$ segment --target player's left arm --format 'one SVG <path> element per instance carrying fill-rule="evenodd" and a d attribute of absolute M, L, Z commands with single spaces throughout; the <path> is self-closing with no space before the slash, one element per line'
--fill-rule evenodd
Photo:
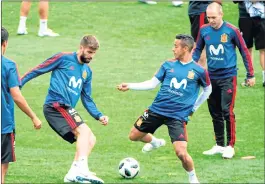
<path fill-rule="evenodd" d="M 248 79 L 250 87 L 251 85 L 252 87 L 255 83 L 254 72 L 253 66 L 253 62 L 250 54 L 243 38 L 239 30 L 237 29 L 233 29 L 234 31 L 234 39 L 235 43 L 239 49 L 240 52 L 247 72 L 246 78 Z"/>
<path fill-rule="evenodd" d="M 108 117 L 103 115 L 98 109 L 96 105 L 91 96 L 91 92 L 92 88 L 91 84 L 92 76 L 93 75 L 89 76 L 89 77 L 86 82 L 84 82 L 81 94 L 81 100 L 83 105 L 91 116 L 97 120 L 99 120 L 103 125 L 107 125 L 108 123 Z"/>
<path fill-rule="evenodd" d="M 207 100 L 210 95 L 212 91 L 212 87 L 210 81 L 209 75 L 207 71 L 208 70 L 204 70 L 204 71 L 201 75 L 199 79 L 199 84 L 203 87 L 203 91 L 202 92 L 197 99 L 193 107 L 191 114 L 192 115 L 201 105 L 202 104 Z"/>

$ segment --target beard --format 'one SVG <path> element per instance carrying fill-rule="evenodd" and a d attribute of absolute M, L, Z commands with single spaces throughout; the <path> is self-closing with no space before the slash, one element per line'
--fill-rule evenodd
<path fill-rule="evenodd" d="M 88 58 L 87 59 L 84 55 L 83 53 L 80 57 L 81 62 L 86 63 L 86 64 L 91 63 L 89 62 L 93 59 L 90 57 Z"/>

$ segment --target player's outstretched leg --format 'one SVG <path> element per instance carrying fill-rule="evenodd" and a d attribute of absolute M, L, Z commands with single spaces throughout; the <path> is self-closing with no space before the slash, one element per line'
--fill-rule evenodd
<path fill-rule="evenodd" d="M 150 136 L 151 137 L 146 139 L 151 139 L 151 142 L 150 143 L 146 143 L 142 149 L 142 152 L 145 153 L 149 152 L 153 150 L 166 145 L 166 141 L 163 139 L 158 139 L 152 135 L 151 134 L 147 134 L 146 136 Z"/>
<path fill-rule="evenodd" d="M 165 146 L 166 142 L 164 139 L 159 139 L 155 138 L 152 134 L 139 131 L 137 128 L 133 127 L 130 132 L 129 137 L 130 140 L 133 141 L 140 141 L 146 143 L 142 149 L 142 153 L 143 151 L 144 153 L 149 152 L 162 146 Z M 138 121 L 141 120 L 140 118 Z M 137 125 L 137 122 L 136 123 Z"/>

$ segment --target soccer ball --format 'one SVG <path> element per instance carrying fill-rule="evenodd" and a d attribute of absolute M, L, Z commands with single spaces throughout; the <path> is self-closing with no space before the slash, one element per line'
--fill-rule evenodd
<path fill-rule="evenodd" d="M 140 170 L 140 166 L 137 160 L 133 159 L 135 158 L 127 157 L 129 158 L 126 158 L 120 161 L 119 166 L 119 174 L 123 177 L 127 179 L 131 179 L 134 178 L 138 174 Z"/>

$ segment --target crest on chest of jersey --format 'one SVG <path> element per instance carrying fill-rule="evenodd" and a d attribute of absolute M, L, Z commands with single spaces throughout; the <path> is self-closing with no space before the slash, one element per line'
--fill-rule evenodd
<path fill-rule="evenodd" d="M 82 78 L 85 79 L 87 78 L 87 73 L 85 69 L 82 74 Z"/>
<path fill-rule="evenodd" d="M 224 33 L 224 34 L 221 35 L 221 41 L 222 43 L 226 43 L 228 38 L 228 35 Z"/>
<path fill-rule="evenodd" d="M 194 79 L 195 74 L 193 70 L 192 70 L 188 72 L 187 78 L 190 79 Z"/>

